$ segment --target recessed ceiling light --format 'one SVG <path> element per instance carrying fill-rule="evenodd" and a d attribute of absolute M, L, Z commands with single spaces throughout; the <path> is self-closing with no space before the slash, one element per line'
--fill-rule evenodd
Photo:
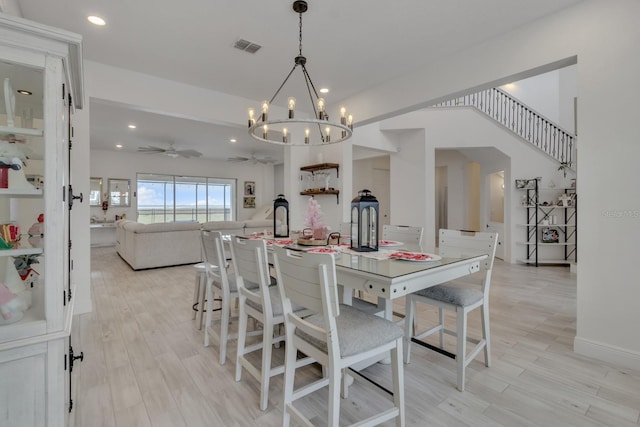
<path fill-rule="evenodd" d="M 121 148 L 124 146 L 121 144 L 116 144 L 116 148 Z"/>
<path fill-rule="evenodd" d="M 92 15 L 87 17 L 87 20 L 91 23 L 97 26 L 104 26 L 106 25 L 106 21 L 102 18 L 98 16 Z"/>
<path fill-rule="evenodd" d="M 329 92 L 329 89 L 327 88 L 321 88 L 319 91 L 324 94 Z"/>
<path fill-rule="evenodd" d="M 230 140 L 231 143 L 236 143 L 237 141 L 237 140 L 233 138 L 231 139 Z"/>
<path fill-rule="evenodd" d="M 133 124 L 129 124 L 128 127 L 128 128 L 132 129 L 136 129 L 137 127 L 137 126 Z"/>
<path fill-rule="evenodd" d="M 19 89 L 18 88 L 17 93 L 24 95 L 32 95 L 32 92 L 27 90 Z"/>

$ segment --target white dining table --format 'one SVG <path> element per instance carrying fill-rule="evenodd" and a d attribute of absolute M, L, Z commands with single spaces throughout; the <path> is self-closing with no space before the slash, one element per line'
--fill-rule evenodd
<path fill-rule="evenodd" d="M 487 255 L 472 256 L 460 258 L 442 258 L 436 261 L 412 261 L 375 257 L 370 257 L 367 253 L 357 254 L 351 251 L 347 253 L 343 252 L 336 256 L 336 274 L 338 283 L 347 289 L 343 294 L 343 303 L 350 304 L 353 293 L 348 290 L 362 291 L 378 297 L 378 309 L 384 311 L 384 317 L 392 320 L 392 300 L 402 297 L 414 292 L 471 274 L 479 271 L 481 262 L 486 259 Z"/>

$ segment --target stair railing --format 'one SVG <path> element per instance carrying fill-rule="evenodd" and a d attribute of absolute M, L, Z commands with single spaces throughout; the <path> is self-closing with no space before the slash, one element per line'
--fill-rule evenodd
<path fill-rule="evenodd" d="M 470 106 L 477 109 L 490 117 L 525 141 L 533 145 L 562 164 L 566 164 L 571 168 L 575 168 L 576 136 L 570 133 L 505 92 L 497 88 L 492 88 L 449 100 L 433 105 L 433 108 Z"/>

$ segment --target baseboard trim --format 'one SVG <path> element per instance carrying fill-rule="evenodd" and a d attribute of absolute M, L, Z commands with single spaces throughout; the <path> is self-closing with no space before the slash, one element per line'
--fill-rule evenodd
<path fill-rule="evenodd" d="M 635 352 L 614 346 L 604 344 L 578 337 L 575 337 L 574 342 L 574 351 L 579 354 L 596 359 L 600 360 L 607 363 L 624 367 L 636 370 L 640 370 L 640 353 Z"/>

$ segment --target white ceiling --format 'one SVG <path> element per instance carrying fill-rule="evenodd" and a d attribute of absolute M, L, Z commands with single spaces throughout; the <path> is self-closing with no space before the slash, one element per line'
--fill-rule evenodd
<path fill-rule="evenodd" d="M 179 2 L 164 0 L 17 0 L 24 18 L 83 34 L 86 59 L 255 100 L 269 99 L 288 73 L 298 52 L 298 16 L 291 8 L 292 0 L 249 1 L 245 0 L 183 0 Z M 333 104 L 451 54 L 577 3 L 582 0 L 398 0 L 394 1 L 366 0 L 308 0 L 310 10 L 303 15 L 303 54 L 308 58 L 307 67 L 316 87 L 329 87 L 327 102 Z M 148 144 L 162 146 L 174 141 L 177 149 L 197 149 L 210 159 L 252 154 L 282 158 L 281 149 L 252 141 L 244 131 L 239 135 L 237 129 L 143 112 L 120 105 L 91 101 L 91 148 L 113 149 L 117 141 L 132 147 Z M 240 37 L 264 46 L 254 56 L 232 47 Z M 107 27 L 95 27 L 87 22 L 86 15 L 96 14 L 106 18 Z M 239 143 L 218 145 L 215 152 L 209 148 L 212 141 L 228 141 L 233 134 Z M 132 132 L 125 125 L 134 121 L 139 127 Z M 285 103 L 287 92 L 276 99 Z M 246 117 L 238 117 L 238 124 L 244 123 Z"/>

